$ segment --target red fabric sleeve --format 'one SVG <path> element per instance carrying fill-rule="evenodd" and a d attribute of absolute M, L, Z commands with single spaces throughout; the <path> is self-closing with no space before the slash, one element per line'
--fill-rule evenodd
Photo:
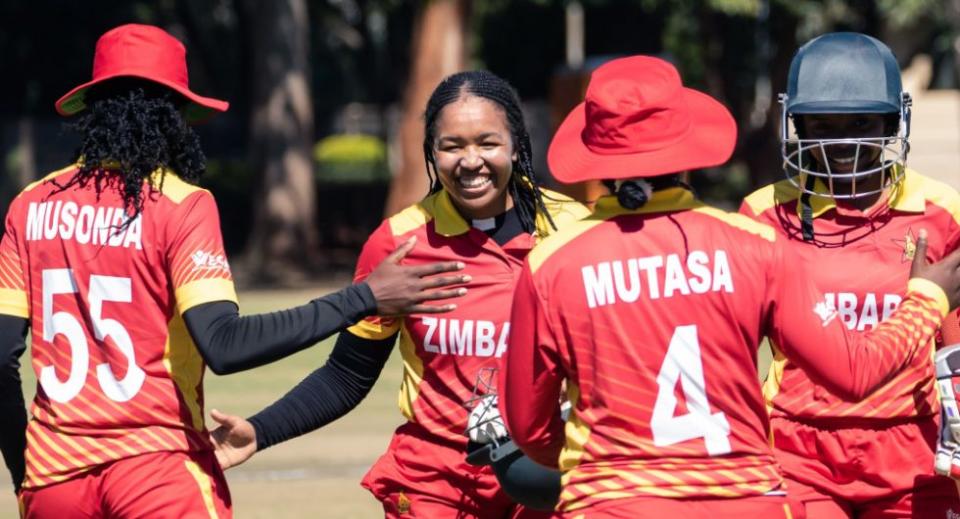
<path fill-rule="evenodd" d="M 29 308 L 20 253 L 20 245 L 18 241 L 17 227 L 14 222 L 14 208 L 18 207 L 16 199 L 11 205 L 5 220 L 5 231 L 0 244 L 0 314 L 9 315 L 22 318 L 29 319 Z"/>
<path fill-rule="evenodd" d="M 951 313 L 945 318 L 941 327 L 942 343 L 945 346 L 960 344 L 960 311 L 956 311 Z"/>
<path fill-rule="evenodd" d="M 768 336 L 787 357 L 808 373 L 815 382 L 825 386 L 844 399 L 861 400 L 884 384 L 910 363 L 919 352 L 932 355 L 933 339 L 948 308 L 945 294 L 937 285 L 923 279 L 911 279 L 904 299 L 896 312 L 870 332 L 849 331 L 836 312 L 810 282 L 800 261 L 785 262 L 782 247 L 775 247 L 776 267 L 768 273 L 768 299 L 770 307 Z"/>
<path fill-rule="evenodd" d="M 168 222 L 168 240 L 166 252 L 173 287 L 175 291 L 178 311 L 182 313 L 196 305 L 217 301 L 229 301 L 237 303 L 237 298 L 221 235 L 219 214 L 213 196 L 205 190 L 199 190 L 182 201 L 170 214 Z"/>
<path fill-rule="evenodd" d="M 358 283 L 364 281 L 369 274 L 388 256 L 397 248 L 397 240 L 394 236 L 388 219 L 382 223 L 369 237 L 363 248 L 358 259 L 353 282 Z M 401 326 L 401 320 L 396 318 L 384 318 L 377 316 L 370 316 L 347 329 L 349 332 L 358 337 L 371 340 L 382 340 L 398 332 Z"/>
<path fill-rule="evenodd" d="M 553 468 L 558 466 L 559 455 L 565 439 L 559 407 L 561 384 L 566 375 L 560 361 L 558 346 L 550 329 L 545 312 L 548 303 L 542 299 L 535 286 L 529 263 L 525 263 L 515 290 L 511 318 L 510 344 L 500 369 L 498 382 L 500 410 L 512 439 L 525 454 L 538 463 Z"/>

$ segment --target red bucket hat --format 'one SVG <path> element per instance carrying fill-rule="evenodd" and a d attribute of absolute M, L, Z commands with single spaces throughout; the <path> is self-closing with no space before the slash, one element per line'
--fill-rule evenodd
<path fill-rule="evenodd" d="M 67 117 L 86 109 L 85 95 L 92 86 L 111 79 L 121 77 L 135 77 L 155 82 L 170 88 L 189 100 L 183 115 L 189 122 L 198 122 L 207 119 L 215 113 L 226 111 L 229 105 L 226 101 L 200 96 L 189 90 L 185 47 L 175 38 L 165 31 L 155 26 L 135 24 L 127 24 L 115 28 L 103 34 L 97 41 L 93 65 L 93 79 L 73 89 L 55 103 L 58 113 Z"/>
<path fill-rule="evenodd" d="M 737 135 L 736 123 L 730 113 L 722 104 L 706 94 L 683 86 L 679 75 L 674 66 L 663 60 L 647 56 L 634 56 L 610 61 L 593 71 L 585 98 L 564 120 L 551 142 L 548 152 L 548 164 L 553 175 L 559 182 L 570 183 L 594 179 L 620 179 L 655 176 L 718 165 L 727 161 L 732 153 Z"/>

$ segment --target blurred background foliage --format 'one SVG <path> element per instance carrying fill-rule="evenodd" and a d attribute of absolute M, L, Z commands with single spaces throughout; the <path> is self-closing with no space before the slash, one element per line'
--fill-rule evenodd
<path fill-rule="evenodd" d="M 430 4 L 455 3 L 465 18 L 466 67 L 485 67 L 509 80 L 520 93 L 528 110 L 540 170 L 547 174 L 543 151 L 558 120 L 581 96 L 591 70 L 611 57 L 640 53 L 660 55 L 676 63 L 688 85 L 709 92 L 729 106 L 741 129 L 737 149 L 730 165 L 692 178 L 704 199 L 734 208 L 743 193 L 780 177 L 776 131 L 779 115 L 775 96 L 782 90 L 789 61 L 798 44 L 826 31 L 851 30 L 875 35 L 889 44 L 905 68 L 917 54 L 930 55 L 934 64 L 930 88 L 956 88 L 960 0 L 422 0 L 278 0 L 267 9 L 255 0 L 184 0 L 71 2 L 66 0 L 1 0 L 0 52 L 8 79 L 0 83 L 0 210 L 24 184 L 71 160 L 76 141 L 53 111 L 53 102 L 73 86 L 89 78 L 95 39 L 112 26 L 132 22 L 159 24 L 187 44 L 191 86 L 201 94 L 229 99 L 230 112 L 197 129 L 210 162 L 204 184 L 218 197 L 229 252 L 240 257 L 254 248 L 271 255 L 272 242 L 256 243 L 256 221 L 272 218 L 267 200 L 271 183 L 262 154 L 282 156 L 284 146 L 305 146 L 309 180 L 314 210 L 296 213 L 318 234 L 305 253 L 277 251 L 277 260 L 291 264 L 306 262 L 310 268 L 348 268 L 364 238 L 383 216 L 388 184 L 397 178 L 397 134 L 405 93 L 418 52 L 411 43 L 424 28 L 423 14 Z M 305 65 L 295 65 L 309 87 L 307 128 L 293 126 L 276 130 L 288 142 L 275 150 L 258 145 L 257 107 L 272 97 L 262 97 L 264 77 L 253 64 L 265 53 L 269 63 L 277 49 L 263 48 L 263 41 L 282 41 L 304 37 Z M 580 22 L 579 54 L 571 55 L 571 19 Z M 273 40 L 258 39 L 252 35 L 279 31 Z M 288 232 L 291 225 L 278 225 L 271 233 Z M 289 18 L 295 22 L 287 35 L 283 23 Z"/>

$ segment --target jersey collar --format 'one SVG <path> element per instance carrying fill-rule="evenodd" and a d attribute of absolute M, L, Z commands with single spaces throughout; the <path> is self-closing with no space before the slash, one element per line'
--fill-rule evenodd
<path fill-rule="evenodd" d="M 663 212 L 673 212 L 687 210 L 702 207 L 704 203 L 696 199 L 690 190 L 680 187 L 673 187 L 661 190 L 654 191 L 650 199 L 640 208 L 633 210 L 622 207 L 619 203 L 615 195 L 601 197 L 596 203 L 595 216 L 602 218 L 607 218 L 625 214 L 639 214 Z"/>
<path fill-rule="evenodd" d="M 432 198 L 433 206 L 432 211 L 435 222 L 435 229 L 438 234 L 447 237 L 461 235 L 467 233 L 471 227 L 467 221 L 462 217 L 453 204 L 448 194 L 445 190 L 441 190 Z"/>
<path fill-rule="evenodd" d="M 904 178 L 885 195 L 889 208 L 902 212 L 921 214 L 925 212 L 926 202 L 917 173 L 907 167 Z M 818 217 L 830 210 L 838 208 L 833 198 L 826 196 L 810 195 L 810 202 L 813 218 Z M 818 179 L 816 179 L 817 189 L 824 191 L 826 186 Z M 801 215 L 801 204 L 797 203 L 797 216 Z M 870 209 L 866 213 L 871 213 Z M 800 193 L 798 193 L 798 201 Z"/>

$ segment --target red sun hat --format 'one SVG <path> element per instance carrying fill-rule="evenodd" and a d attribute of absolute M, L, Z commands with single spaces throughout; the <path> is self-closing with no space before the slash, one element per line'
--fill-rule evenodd
<path fill-rule="evenodd" d="M 65 116 L 74 115 L 86 108 L 85 97 L 90 88 L 105 81 L 120 77 L 136 77 L 161 84 L 181 94 L 188 102 L 184 110 L 184 117 L 191 122 L 200 122 L 219 112 L 227 111 L 229 102 L 197 95 L 189 89 L 185 47 L 181 42 L 165 31 L 155 26 L 136 24 L 127 24 L 109 30 L 98 39 L 94 56 L 92 80 L 74 88 L 58 100 L 55 105 L 58 113 Z"/>
<path fill-rule="evenodd" d="M 584 101 L 572 110 L 560 126 L 551 142 L 548 152 L 548 163 L 553 176 L 560 182 L 571 183 L 594 179 L 621 179 L 656 176 L 719 165 L 727 161 L 732 154 L 737 136 L 736 124 L 731 114 L 722 104 L 706 94 L 683 86 L 679 74 L 673 65 L 661 59 L 648 56 L 632 56 L 611 61 L 596 69 L 592 74 Z"/>

